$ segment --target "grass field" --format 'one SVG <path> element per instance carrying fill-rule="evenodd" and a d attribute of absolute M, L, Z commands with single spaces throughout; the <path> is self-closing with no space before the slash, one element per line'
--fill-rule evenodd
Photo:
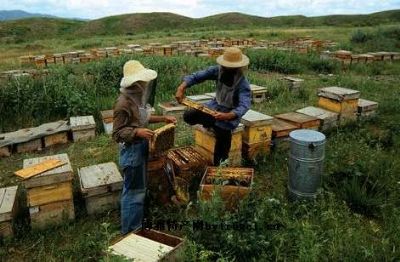
<path fill-rule="evenodd" d="M 255 167 L 255 187 L 250 197 L 233 213 L 225 212 L 218 197 L 212 203 L 194 203 L 186 208 L 149 206 L 149 217 L 153 219 L 194 221 L 198 219 L 208 222 L 222 221 L 230 223 L 239 222 L 257 226 L 257 230 L 213 230 L 197 231 L 189 227 L 171 233 L 185 237 L 188 243 L 183 259 L 187 261 L 327 261 L 396 261 L 400 259 L 400 101 L 400 63 L 384 63 L 356 66 L 343 70 L 339 64 L 320 60 L 316 54 L 303 55 L 276 51 L 248 51 L 252 64 L 247 74 L 251 83 L 267 86 L 270 98 L 265 103 L 253 105 L 252 109 L 271 115 L 288 112 L 310 105 L 316 105 L 318 88 L 336 85 L 361 91 L 361 97 L 379 102 L 379 109 L 376 117 L 332 130 L 327 133 L 327 151 L 323 184 L 317 201 L 308 203 L 292 203 L 287 200 L 287 149 L 280 148 L 268 155 L 262 156 Z M 8 131 L 78 114 L 93 114 L 99 121 L 99 111 L 111 108 L 116 97 L 123 63 L 130 58 L 140 59 L 145 65 L 158 71 L 159 78 L 156 102 L 172 100 L 174 91 L 183 75 L 213 64 L 214 60 L 189 57 L 148 57 L 134 56 L 116 58 L 85 64 L 51 68 L 49 76 L 42 79 L 6 82 L 0 89 L 0 131 Z M 78 179 L 74 180 L 74 195 L 77 217 L 76 221 L 42 231 L 29 230 L 26 210 L 19 216 L 16 238 L 3 240 L 0 244 L 0 261 L 122 261 L 104 253 L 111 239 L 119 234 L 119 211 L 91 217 L 86 215 L 82 197 L 78 194 Z M 161 42 L 221 35 L 234 37 L 253 36 L 258 39 L 283 39 L 307 35 L 316 38 L 333 40 L 356 51 L 381 51 L 374 48 L 399 50 L 399 36 L 393 26 L 387 25 L 382 27 L 367 27 L 360 29 L 370 35 L 370 39 L 360 43 L 351 40 L 357 28 L 352 27 L 344 28 L 330 27 L 287 29 L 270 28 L 266 29 L 197 32 L 168 35 L 161 33 L 147 38 L 146 34 L 118 37 L 98 37 L 74 40 L 36 40 L 32 43 L 0 45 L 2 69 L 17 68 L 18 64 L 12 62 L 17 56 L 32 52 L 36 54 L 75 49 L 149 42 L 156 40 Z M 99 134 L 93 141 L 70 144 L 32 154 L 17 154 L 0 160 L 0 187 L 19 183 L 13 172 L 22 167 L 23 158 L 67 152 L 76 174 L 76 168 L 108 161 L 118 161 L 117 145 L 98 128 Z M 286 73 L 305 79 L 303 90 L 297 95 L 290 93 L 281 79 Z M 191 129 L 179 122 L 176 146 L 193 144 Z M 189 90 L 190 95 L 214 90 L 211 82 Z M 395 32 L 392 38 L 380 32 Z M 273 230 L 270 225 L 281 225 Z"/>

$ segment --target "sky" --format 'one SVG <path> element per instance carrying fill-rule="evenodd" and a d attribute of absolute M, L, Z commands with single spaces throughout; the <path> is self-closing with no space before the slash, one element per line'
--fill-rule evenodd
<path fill-rule="evenodd" d="M 400 0 L 281 0 L 277 1 L 267 0 L 200 0 L 160 0 L 156 1 L 146 0 L 17 0 L 13 1 L 7 0 L 0 0 L 0 10 L 10 10 L 17 9 L 29 12 L 53 15 L 61 17 L 74 18 L 94 19 L 107 16 L 127 13 L 160 12 L 171 12 L 190 17 L 197 18 L 225 12 L 239 12 L 266 17 L 286 15 L 297 15 L 316 16 L 334 14 L 364 14 L 386 10 L 396 9 L 400 9 Z"/>

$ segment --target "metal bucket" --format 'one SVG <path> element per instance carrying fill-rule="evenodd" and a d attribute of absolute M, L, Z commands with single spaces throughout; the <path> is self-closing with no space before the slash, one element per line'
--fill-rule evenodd
<path fill-rule="evenodd" d="M 316 193 L 322 182 L 323 165 L 325 153 L 325 146 L 326 138 L 324 134 L 316 131 L 303 129 L 292 131 L 289 135 L 290 141 L 289 170 L 289 183 L 288 181 L 289 198 L 293 200 L 300 199 L 311 199 L 316 197 Z"/>

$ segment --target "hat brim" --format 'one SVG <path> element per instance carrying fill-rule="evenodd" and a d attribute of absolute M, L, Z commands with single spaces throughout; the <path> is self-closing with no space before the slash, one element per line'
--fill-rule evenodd
<path fill-rule="evenodd" d="M 149 69 L 144 69 L 132 75 L 125 77 L 122 78 L 120 85 L 121 88 L 126 88 L 130 86 L 134 83 L 138 81 L 141 81 L 148 82 L 157 78 L 157 72 L 153 70 Z"/>
<path fill-rule="evenodd" d="M 223 55 L 220 55 L 216 60 L 217 63 L 222 66 L 229 68 L 239 68 L 244 67 L 249 65 L 249 58 L 245 55 L 243 53 L 242 58 L 242 60 L 238 62 L 231 62 L 224 60 Z"/>

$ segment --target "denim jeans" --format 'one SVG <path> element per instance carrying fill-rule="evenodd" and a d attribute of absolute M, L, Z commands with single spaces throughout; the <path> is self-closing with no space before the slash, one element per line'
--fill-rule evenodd
<path fill-rule="evenodd" d="M 146 170 L 147 172 L 148 146 L 148 140 L 141 140 L 140 142 L 133 144 L 120 146 L 120 165 L 123 171 L 124 179 L 121 200 L 121 233 L 126 234 L 141 228 L 143 219 L 145 195 L 146 195 L 147 181 Z"/>

